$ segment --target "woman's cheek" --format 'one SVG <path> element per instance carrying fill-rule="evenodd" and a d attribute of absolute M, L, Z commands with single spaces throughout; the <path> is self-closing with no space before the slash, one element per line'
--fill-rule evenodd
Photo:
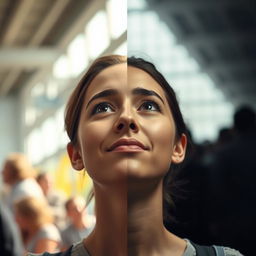
<path fill-rule="evenodd" d="M 151 139 L 155 145 L 161 146 L 166 149 L 171 148 L 172 144 L 173 145 L 175 134 L 174 128 L 171 124 L 170 122 L 166 122 L 156 121 L 157 122 L 153 122 L 150 127 L 151 136 L 152 138 Z"/>

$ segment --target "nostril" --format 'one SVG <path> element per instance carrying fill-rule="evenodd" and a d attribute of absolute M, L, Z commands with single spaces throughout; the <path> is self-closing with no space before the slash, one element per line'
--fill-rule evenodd
<path fill-rule="evenodd" d="M 134 130 L 136 127 L 134 123 L 131 123 L 130 126 L 130 128 Z"/>
<path fill-rule="evenodd" d="M 122 129 L 124 125 L 122 123 L 118 125 L 117 129 L 120 130 Z"/>

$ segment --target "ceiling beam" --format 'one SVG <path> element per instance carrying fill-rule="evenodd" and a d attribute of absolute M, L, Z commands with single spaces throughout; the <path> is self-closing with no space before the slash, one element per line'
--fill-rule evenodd
<path fill-rule="evenodd" d="M 41 24 L 37 31 L 37 32 L 31 40 L 30 43 L 30 45 L 38 45 L 42 42 L 49 32 L 49 31 L 53 26 L 56 22 L 66 7 L 70 0 L 55 0 L 53 6 Z"/>
<path fill-rule="evenodd" d="M 76 35 L 82 32 L 84 32 L 85 24 L 88 24 L 89 22 L 98 11 L 103 10 L 106 8 L 106 0 L 99 0 L 95 1 L 88 1 L 88 3 L 84 8 L 84 9 L 79 15 L 74 23 L 67 31 L 63 37 L 60 41 L 57 47 L 66 48 L 69 43 L 74 39 Z"/>
<path fill-rule="evenodd" d="M 0 93 L 1 97 L 3 94 L 3 96 L 7 95 L 13 85 L 17 80 L 20 75 L 20 72 L 17 70 L 12 70 L 6 77 L 2 84 L 0 88 Z"/>
<path fill-rule="evenodd" d="M 7 46 L 13 45 L 14 42 L 22 27 L 24 20 L 28 18 L 32 7 L 34 5 L 35 1 L 33 0 L 22 0 L 24 1 L 19 1 L 16 11 L 13 16 L 6 32 L 2 42 L 3 45 L 9 45 Z"/>
<path fill-rule="evenodd" d="M 49 31 L 53 26 L 70 0 L 55 0 L 52 8 L 46 16 L 42 22 L 40 26 L 37 31 L 31 39 L 28 46 L 33 46 L 40 45 Z M 4 42 L 9 45 L 10 39 L 14 40 L 15 33 L 18 34 L 18 30 L 22 24 L 23 19 L 27 18 L 29 9 L 31 8 L 32 3 L 34 3 L 34 0 L 25 0 L 20 2 L 23 3 L 18 7 L 11 25 L 10 26 L 10 31 L 14 31 L 7 36 L 6 37 Z M 12 86 L 13 85 L 9 83 L 12 81 L 12 77 L 15 77 L 22 72 L 22 67 L 18 70 L 12 70 L 8 75 L 1 85 L 0 90 L 0 95 L 4 95 L 8 94 L 8 93 Z M 15 31 L 11 26 L 16 26 L 14 25 L 18 24 Z"/>
<path fill-rule="evenodd" d="M 84 9 L 77 18 L 77 19 L 71 27 L 67 30 L 65 34 L 56 47 L 61 50 L 65 50 L 68 45 L 76 35 L 84 31 L 85 26 L 97 12 L 98 11 L 104 9 L 106 6 L 106 1 L 104 0 L 98 0 L 96 1 L 89 1 L 88 5 L 85 6 Z M 37 83 L 40 76 L 39 74 L 44 73 L 44 69 L 40 70 L 38 70 L 31 78 L 27 84 L 25 89 L 22 93 L 22 95 L 26 95 L 27 92 L 35 85 L 35 81 L 37 81 Z M 125 36 L 126 39 L 128 37 L 123 35 L 118 39 L 114 41 L 117 42 L 121 37 L 121 42 Z M 48 68 L 46 68 L 47 72 L 49 72 Z"/>
<path fill-rule="evenodd" d="M 31 47 L 29 48 L 0 48 L 0 68 L 8 68 L 33 69 L 39 67 L 51 65 L 58 57 L 61 53 L 61 51 L 57 50 L 54 48 L 46 48 L 48 47 L 41 48 Z"/>

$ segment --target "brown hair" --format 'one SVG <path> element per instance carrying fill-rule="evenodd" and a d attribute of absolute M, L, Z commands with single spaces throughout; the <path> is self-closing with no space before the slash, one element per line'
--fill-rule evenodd
<path fill-rule="evenodd" d="M 14 182 L 28 178 L 34 178 L 36 173 L 34 168 L 33 168 L 31 164 L 25 155 L 20 153 L 12 153 L 6 158 L 5 163 L 6 168 L 8 168 L 9 175 Z"/>
<path fill-rule="evenodd" d="M 108 56 L 104 56 L 99 58 L 94 61 L 80 81 L 74 90 L 70 97 L 66 107 L 65 116 L 65 128 L 69 137 L 71 142 L 75 145 L 77 144 L 77 133 L 79 122 L 80 116 L 85 95 L 87 89 L 90 84 L 95 77 L 102 71 L 110 66 L 127 62 L 127 57 L 118 55 L 112 55 Z"/>
<path fill-rule="evenodd" d="M 25 218 L 30 220 L 30 225 L 34 227 L 39 227 L 47 223 L 53 223 L 54 219 L 52 212 L 46 200 L 42 198 L 28 197 L 26 197 L 15 202 L 14 207 L 17 213 L 21 216 Z"/>

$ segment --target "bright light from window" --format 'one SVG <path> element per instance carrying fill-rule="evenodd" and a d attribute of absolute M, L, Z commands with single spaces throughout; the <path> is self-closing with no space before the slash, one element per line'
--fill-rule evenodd
<path fill-rule="evenodd" d="M 43 136 L 42 138 L 40 129 L 36 128 L 38 129 L 33 130 L 29 136 L 28 135 L 27 144 L 27 151 L 28 155 L 31 160 L 33 164 L 40 162 L 43 159 L 44 155 L 44 151 L 43 153 L 42 148 Z"/>
<path fill-rule="evenodd" d="M 31 90 L 31 97 L 34 98 L 32 97 L 37 97 L 43 95 L 45 91 L 45 84 L 41 83 L 37 83 Z"/>
<path fill-rule="evenodd" d="M 128 0 L 128 8 L 131 9 L 144 9 L 146 6 L 146 1 L 144 0 L 139 0 L 141 1 L 135 0 Z"/>
<path fill-rule="evenodd" d="M 59 87 L 57 82 L 53 80 L 49 80 L 46 86 L 46 95 L 48 99 L 55 99 L 58 95 L 58 87 Z"/>
<path fill-rule="evenodd" d="M 134 55 L 143 57 L 153 62 L 164 75 L 176 92 L 184 117 L 193 134 L 194 138 L 198 143 L 204 140 L 214 140 L 217 138 L 219 129 L 225 126 L 230 126 L 232 122 L 233 105 L 227 101 L 222 91 L 218 89 L 208 75 L 202 72 L 196 60 L 191 57 L 187 49 L 182 45 L 178 44 L 174 34 L 171 31 L 161 20 L 155 12 L 146 10 L 133 12 L 134 7 L 131 2 L 131 10 L 129 13 L 128 25 L 129 29 L 128 38 L 128 55 Z"/>
<path fill-rule="evenodd" d="M 71 76 L 70 71 L 70 66 L 68 57 L 65 55 L 63 55 L 57 59 L 53 66 L 53 74 L 55 78 L 65 79 L 70 77 Z"/>
<path fill-rule="evenodd" d="M 70 44 L 67 51 L 69 59 L 70 59 L 71 72 L 72 76 L 76 77 L 77 76 L 83 71 L 84 71 L 88 64 L 88 58 L 86 50 L 86 45 L 85 36 L 84 34 L 80 34 L 76 36 Z"/>
<path fill-rule="evenodd" d="M 123 55 L 127 56 L 127 42 L 125 42 L 117 48 L 114 52 L 114 54 Z"/>
<path fill-rule="evenodd" d="M 56 112 L 55 117 L 55 128 L 57 132 L 57 140 L 59 149 L 64 149 L 69 141 L 68 137 L 65 131 L 64 130 L 64 116 L 65 106 L 63 106 Z"/>
<path fill-rule="evenodd" d="M 127 28 L 127 1 L 125 0 L 109 0 L 107 4 L 108 14 L 108 15 L 110 22 L 110 27 L 111 37 L 115 39 L 116 38 L 118 38 Z"/>
<path fill-rule="evenodd" d="M 25 124 L 28 126 L 32 125 L 35 122 L 36 118 L 36 112 L 35 108 L 31 107 L 27 107 L 26 109 L 25 116 Z"/>
<path fill-rule="evenodd" d="M 88 40 L 88 55 L 89 55 L 91 59 L 95 59 L 97 57 L 106 49 L 110 42 L 108 31 L 108 27 L 107 25 L 108 23 L 106 13 L 105 11 L 100 11 L 96 13 L 96 14 L 89 23 L 86 28 L 86 37 Z"/>
<path fill-rule="evenodd" d="M 42 146 L 42 151 L 45 157 L 49 156 L 56 152 L 58 148 L 58 132 L 57 132 L 55 124 L 54 119 L 55 118 L 51 117 L 47 119 L 46 119 L 43 124 L 42 127 L 42 138 L 43 138 L 41 146 Z"/>

